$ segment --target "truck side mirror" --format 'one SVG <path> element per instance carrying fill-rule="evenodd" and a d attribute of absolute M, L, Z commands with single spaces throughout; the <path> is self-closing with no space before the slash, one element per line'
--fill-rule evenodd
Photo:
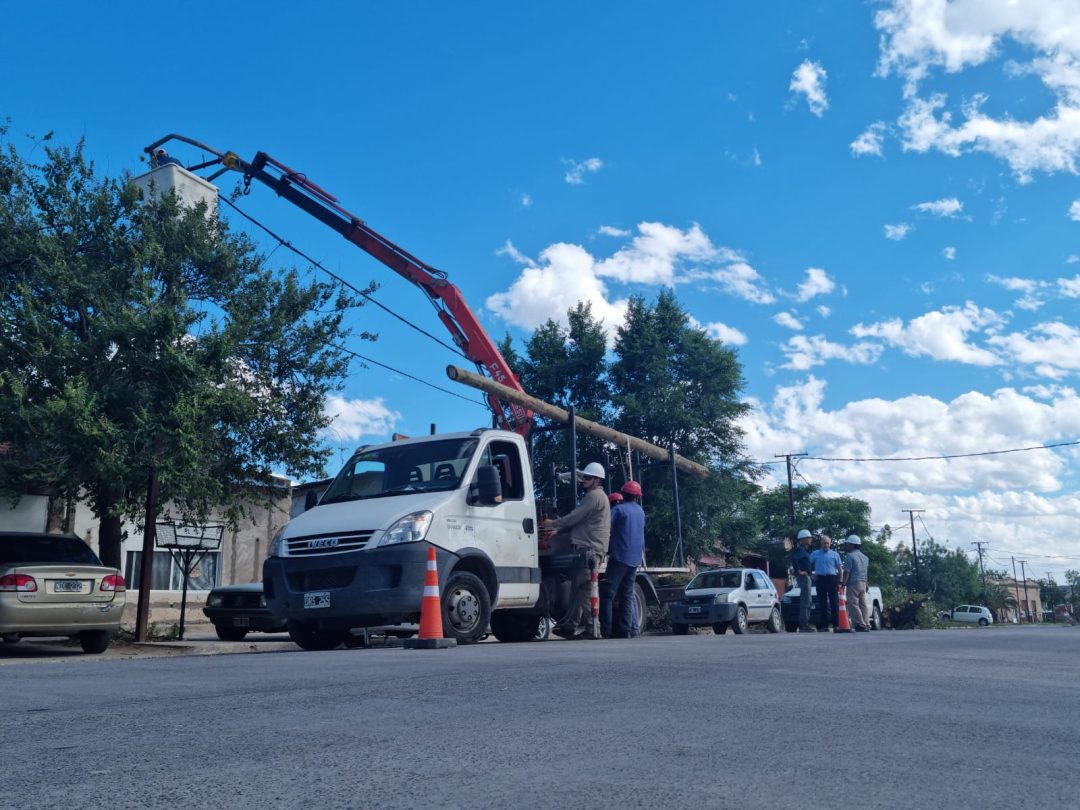
<path fill-rule="evenodd" d="M 309 510 L 317 505 L 319 500 L 318 493 L 314 490 L 308 490 L 305 499 L 305 511 Z"/>
<path fill-rule="evenodd" d="M 492 505 L 497 503 L 501 500 L 502 490 L 498 468 L 493 465 L 482 465 L 477 470 L 477 502 L 483 505 Z"/>

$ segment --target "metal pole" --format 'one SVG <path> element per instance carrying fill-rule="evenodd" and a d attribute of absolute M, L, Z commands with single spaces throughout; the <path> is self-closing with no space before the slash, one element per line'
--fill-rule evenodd
<path fill-rule="evenodd" d="M 921 584 L 921 580 L 920 571 L 914 525 L 914 514 L 922 512 L 926 510 L 900 510 L 909 513 L 912 544 L 912 549 L 914 564 L 915 580 L 916 590 L 918 590 Z"/>
<path fill-rule="evenodd" d="M 1016 604 L 1016 612 L 1018 624 L 1021 623 L 1019 591 L 1016 570 L 1016 561 L 1014 556 L 1011 558 L 1014 575 L 1014 593 Z"/>
<path fill-rule="evenodd" d="M 1022 560 L 1020 561 L 1022 574 L 1024 581 L 1025 612 L 1029 615 L 1031 624 L 1037 621 L 1037 617 L 1036 613 L 1032 611 L 1028 593 L 1028 584 L 1026 574 L 1026 561 Z"/>
<path fill-rule="evenodd" d="M 685 558 L 683 554 L 683 541 L 681 521 L 681 512 L 678 485 L 678 470 L 675 462 L 676 456 L 674 442 L 670 446 L 670 452 L 674 509 L 676 532 L 676 555 L 679 560 L 680 567 L 685 566 Z"/>

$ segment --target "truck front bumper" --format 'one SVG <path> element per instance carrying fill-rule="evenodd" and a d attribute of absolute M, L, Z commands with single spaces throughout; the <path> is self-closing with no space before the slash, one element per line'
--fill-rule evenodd
<path fill-rule="evenodd" d="M 709 625 L 722 622 L 730 622 L 734 620 L 738 605 L 730 603 L 715 604 L 711 603 L 694 603 L 678 602 L 671 605 L 671 620 L 673 624 L 702 625 Z"/>
<path fill-rule="evenodd" d="M 267 605 L 273 614 L 287 621 L 315 622 L 324 627 L 353 628 L 419 621 L 429 545 L 426 541 L 341 553 L 331 553 L 300 557 L 270 557 L 263 565 L 263 584 Z M 441 589 L 458 556 L 436 546 Z"/>

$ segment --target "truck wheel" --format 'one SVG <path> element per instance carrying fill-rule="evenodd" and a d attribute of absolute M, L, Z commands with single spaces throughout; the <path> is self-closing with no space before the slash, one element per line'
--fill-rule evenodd
<path fill-rule="evenodd" d="M 745 606 L 739 605 L 737 609 L 736 615 L 732 623 L 732 627 L 735 633 L 740 635 L 745 633 L 747 631 L 748 623 L 747 612 Z"/>
<path fill-rule="evenodd" d="M 871 619 L 871 628 L 874 630 L 881 630 L 883 627 L 881 610 L 879 606 L 875 604 L 873 608 Z"/>
<path fill-rule="evenodd" d="M 771 612 L 767 625 L 767 629 L 769 633 L 779 633 L 782 628 L 782 623 L 779 607 L 774 607 Z"/>
<path fill-rule="evenodd" d="M 715 635 L 720 636 L 725 635 L 729 626 L 729 622 L 717 622 L 712 625 L 712 628 Z"/>
<path fill-rule="evenodd" d="M 84 653 L 89 654 L 101 654 L 107 649 L 112 639 L 112 634 L 108 631 L 100 630 L 98 631 L 85 631 L 79 634 L 79 640 Z"/>
<path fill-rule="evenodd" d="M 506 643 L 520 643 L 534 640 L 539 630 L 539 625 L 537 616 L 500 610 L 492 613 L 490 623 L 491 632 L 498 641 Z M 539 617 L 539 622 L 545 621 L 546 617 Z"/>
<path fill-rule="evenodd" d="M 634 593 L 635 600 L 632 606 L 632 626 L 630 634 L 632 638 L 642 635 L 644 630 L 647 614 L 647 604 L 645 593 L 640 584 L 635 582 Z"/>
<path fill-rule="evenodd" d="M 687 624 L 677 623 L 672 623 L 671 627 L 673 635 L 687 635 L 689 631 L 689 627 Z"/>
<path fill-rule="evenodd" d="M 473 574 L 465 571 L 458 571 L 451 574 L 442 595 L 443 626 L 444 636 L 455 639 L 458 643 L 474 643 L 486 634 L 491 617 L 490 599 L 486 588 L 480 579 Z"/>
<path fill-rule="evenodd" d="M 297 621 L 288 621 L 288 632 L 291 640 L 304 650 L 313 651 L 331 650 L 337 648 L 343 641 L 344 633 L 340 631 L 320 629 L 317 624 Z"/>
<path fill-rule="evenodd" d="M 535 631 L 534 640 L 539 641 L 545 641 L 550 639 L 552 630 L 554 626 L 554 622 L 550 617 L 542 616 L 538 619 Z"/>
<path fill-rule="evenodd" d="M 234 628 L 215 625 L 215 632 L 219 639 L 225 641 L 240 641 L 244 639 L 248 631 L 244 628 Z"/>

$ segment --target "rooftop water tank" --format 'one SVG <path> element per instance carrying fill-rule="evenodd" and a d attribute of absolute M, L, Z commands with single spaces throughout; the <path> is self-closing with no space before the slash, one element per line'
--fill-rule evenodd
<path fill-rule="evenodd" d="M 193 207 L 201 201 L 207 204 L 207 217 L 216 217 L 218 190 L 216 186 L 176 164 L 168 163 L 136 177 L 132 180 L 140 190 L 144 199 L 174 191 L 182 204 Z"/>

